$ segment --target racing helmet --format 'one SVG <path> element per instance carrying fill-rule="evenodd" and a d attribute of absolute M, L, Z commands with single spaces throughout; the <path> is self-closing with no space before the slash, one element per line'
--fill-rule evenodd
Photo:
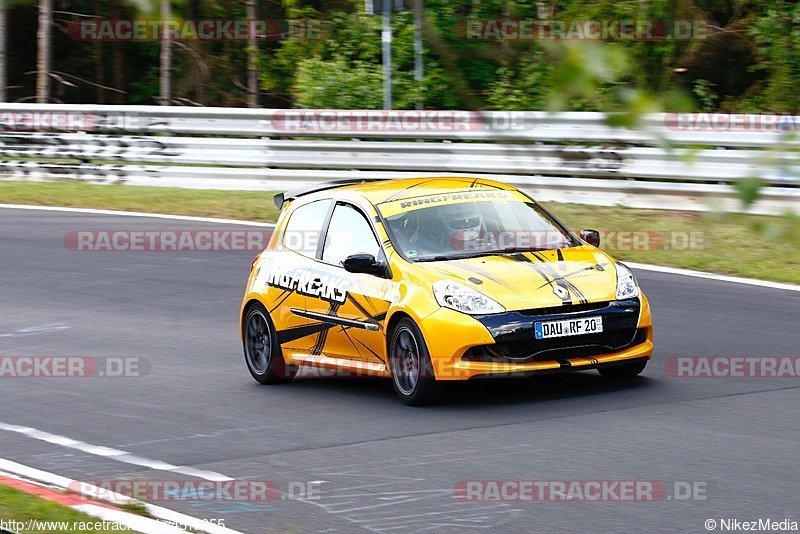
<path fill-rule="evenodd" d="M 469 241 L 477 239 L 480 235 L 483 225 L 483 218 L 480 210 L 475 203 L 467 202 L 443 206 L 442 209 L 442 218 L 444 225 L 450 233 L 452 239 L 463 241 Z"/>

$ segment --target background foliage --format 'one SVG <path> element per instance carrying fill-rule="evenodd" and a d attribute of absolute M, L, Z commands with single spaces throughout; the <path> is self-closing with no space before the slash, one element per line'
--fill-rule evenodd
<path fill-rule="evenodd" d="M 394 108 L 412 108 L 419 99 L 430 109 L 495 109 L 634 110 L 694 108 L 704 110 L 784 112 L 798 110 L 800 75 L 800 4 L 783 0 L 652 0 L 647 2 L 566 0 L 552 2 L 483 0 L 465 1 L 425 0 L 425 77 L 421 86 L 413 79 L 413 23 L 409 12 L 394 15 Z M 258 0 L 258 18 L 318 20 L 324 25 L 318 39 L 291 38 L 258 43 L 261 107 L 368 108 L 382 107 L 380 18 L 364 14 L 364 0 Z M 53 0 L 55 24 L 53 42 L 53 100 L 74 103 L 94 102 L 152 104 L 158 98 L 159 46 L 157 42 L 87 42 L 70 39 L 66 24 L 87 17 L 120 18 L 158 18 L 158 3 L 151 0 Z M 592 19 L 605 20 L 703 21 L 704 38 L 682 40 L 596 42 L 578 41 L 495 41 L 464 39 L 466 20 L 534 19 L 543 17 L 567 21 Z M 240 106 L 246 103 L 246 43 L 238 41 L 196 42 L 176 43 L 173 74 L 174 104 Z M 10 100 L 26 101 L 34 94 L 36 49 L 36 2 L 19 0 L 8 6 L 8 72 Z M 173 17 L 188 19 L 244 19 L 244 0 L 173 0 Z"/>

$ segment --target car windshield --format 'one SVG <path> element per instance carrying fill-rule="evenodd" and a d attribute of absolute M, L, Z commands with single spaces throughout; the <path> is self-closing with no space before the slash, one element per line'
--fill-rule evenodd
<path fill-rule="evenodd" d="M 383 216 L 394 247 L 409 261 L 432 261 L 506 253 L 565 248 L 579 244 L 571 235 L 545 212 L 521 193 L 514 191 L 503 191 L 499 198 L 491 197 L 475 197 L 476 193 L 451 193 L 385 203 L 378 206 Z M 463 196 L 469 200 L 458 201 Z"/>

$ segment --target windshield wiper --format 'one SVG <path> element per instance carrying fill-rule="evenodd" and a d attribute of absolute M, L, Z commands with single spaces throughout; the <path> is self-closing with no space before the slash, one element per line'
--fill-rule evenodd
<path fill-rule="evenodd" d="M 507 247 L 509 248 L 500 249 L 492 251 L 487 251 L 487 254 L 504 254 L 517 253 L 534 252 L 550 250 L 553 248 L 520 247 Z"/>
<path fill-rule="evenodd" d="M 513 247 L 501 249 L 482 251 L 477 250 L 459 254 L 439 255 L 428 257 L 417 258 L 415 261 L 420 262 L 443 261 L 457 259 L 464 259 L 489 256 L 495 255 L 542 251 L 551 250 L 550 248 Z"/>
<path fill-rule="evenodd" d="M 413 261 L 418 262 L 423 262 L 444 261 L 454 259 L 461 256 L 445 255 L 437 255 L 435 256 L 417 258 Z"/>

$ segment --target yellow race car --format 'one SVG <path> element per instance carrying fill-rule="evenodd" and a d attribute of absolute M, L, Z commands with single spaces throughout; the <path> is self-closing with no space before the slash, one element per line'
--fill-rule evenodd
<path fill-rule="evenodd" d="M 258 382 L 269 384 L 290 381 L 303 365 L 348 374 L 390 377 L 398 396 L 409 405 L 425 404 L 437 397 L 442 382 L 483 377 L 518 376 L 597 369 L 603 376 L 618 378 L 640 374 L 653 352 L 651 311 L 630 269 L 598 249 L 599 233 L 589 229 L 575 235 L 531 198 L 507 184 L 482 179 L 431 178 L 417 179 L 333 182 L 276 195 L 275 202 L 281 212 L 267 249 L 254 259 L 241 308 L 241 331 L 247 368 Z"/>

